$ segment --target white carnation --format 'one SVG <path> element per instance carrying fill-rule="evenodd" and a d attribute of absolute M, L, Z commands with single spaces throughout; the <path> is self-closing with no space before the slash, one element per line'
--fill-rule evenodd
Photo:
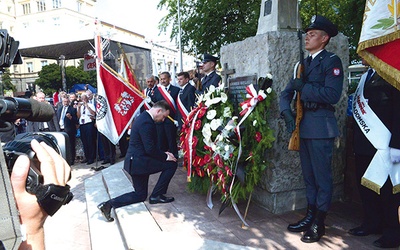
<path fill-rule="evenodd" d="M 207 112 L 207 116 L 206 116 L 208 120 L 210 120 L 214 119 L 217 113 L 216 110 L 210 110 Z"/>

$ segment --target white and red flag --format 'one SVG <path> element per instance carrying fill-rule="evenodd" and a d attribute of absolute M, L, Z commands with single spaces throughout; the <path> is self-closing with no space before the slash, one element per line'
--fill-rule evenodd
<path fill-rule="evenodd" d="M 132 121 L 134 113 L 141 104 L 144 99 L 123 82 L 101 64 L 98 71 L 99 78 L 97 83 L 98 91 L 96 109 L 97 114 L 96 117 L 97 128 L 99 132 L 106 136 L 112 143 L 117 144 L 119 140 Z"/>
<path fill-rule="evenodd" d="M 367 0 L 366 2 L 362 28 L 358 46 L 357 53 L 367 61 L 378 73 L 378 74 L 395 87 L 400 90 L 400 0 L 387 0 L 371 1 Z"/>
<path fill-rule="evenodd" d="M 134 113 L 143 101 L 142 96 L 137 94 L 131 87 L 113 73 L 108 70 L 103 64 L 103 54 L 102 56 L 103 48 L 102 49 L 103 40 L 98 33 L 95 38 L 95 46 L 97 62 L 96 61 L 97 75 L 97 92 L 96 115 L 96 123 L 98 131 L 108 138 L 113 144 L 117 144 L 124 133 L 132 121 Z"/>

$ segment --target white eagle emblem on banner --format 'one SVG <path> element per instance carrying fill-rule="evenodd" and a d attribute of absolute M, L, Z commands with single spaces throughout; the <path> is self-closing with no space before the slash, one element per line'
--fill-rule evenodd
<path fill-rule="evenodd" d="M 134 97 L 125 91 L 121 94 L 120 98 L 117 99 L 117 103 L 114 104 L 114 108 L 117 112 L 123 116 L 125 116 L 127 113 L 131 108 L 134 102 Z"/>

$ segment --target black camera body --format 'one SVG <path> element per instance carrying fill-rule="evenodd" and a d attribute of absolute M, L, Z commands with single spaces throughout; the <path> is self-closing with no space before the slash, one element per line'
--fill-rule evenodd
<path fill-rule="evenodd" d="M 27 179 L 26 184 L 26 191 L 32 194 L 36 194 L 36 191 L 40 184 L 43 184 L 43 177 L 40 171 L 40 163 L 37 158 L 35 153 L 32 149 L 30 145 L 31 141 L 35 139 L 39 142 L 44 142 L 51 147 L 65 159 L 69 159 L 71 155 L 68 134 L 64 132 L 35 132 L 31 133 L 23 133 L 16 136 L 14 140 L 8 142 L 3 146 L 3 150 L 6 163 L 9 173 L 11 174 L 13 167 L 18 156 L 25 154 L 30 160 L 30 168 Z"/>
<path fill-rule="evenodd" d="M 9 35 L 7 30 L 5 29 L 0 29 L 0 68 L 9 67 L 13 64 L 22 64 L 22 59 L 19 53 L 18 46 L 19 48 L 19 41 L 15 41 L 14 38 Z"/>

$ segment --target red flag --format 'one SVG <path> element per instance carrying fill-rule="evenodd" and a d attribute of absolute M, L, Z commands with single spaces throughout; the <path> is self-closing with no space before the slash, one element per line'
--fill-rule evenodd
<path fill-rule="evenodd" d="M 131 83 L 133 87 L 139 90 L 141 89 L 135 79 L 133 72 L 130 70 L 129 63 L 124 59 L 121 64 L 121 70 L 120 74 L 130 83 Z"/>
<path fill-rule="evenodd" d="M 107 137 L 112 143 L 117 144 L 119 140 L 132 121 L 133 115 L 144 99 L 134 91 L 121 80 L 109 71 L 101 64 L 99 64 L 98 79 L 97 86 L 98 84 L 97 107 L 96 106 L 97 113 L 96 120 L 98 131 Z"/>
<path fill-rule="evenodd" d="M 60 100 L 59 99 L 59 94 L 60 93 L 56 92 L 54 93 L 53 94 L 53 104 L 55 107 Z"/>

